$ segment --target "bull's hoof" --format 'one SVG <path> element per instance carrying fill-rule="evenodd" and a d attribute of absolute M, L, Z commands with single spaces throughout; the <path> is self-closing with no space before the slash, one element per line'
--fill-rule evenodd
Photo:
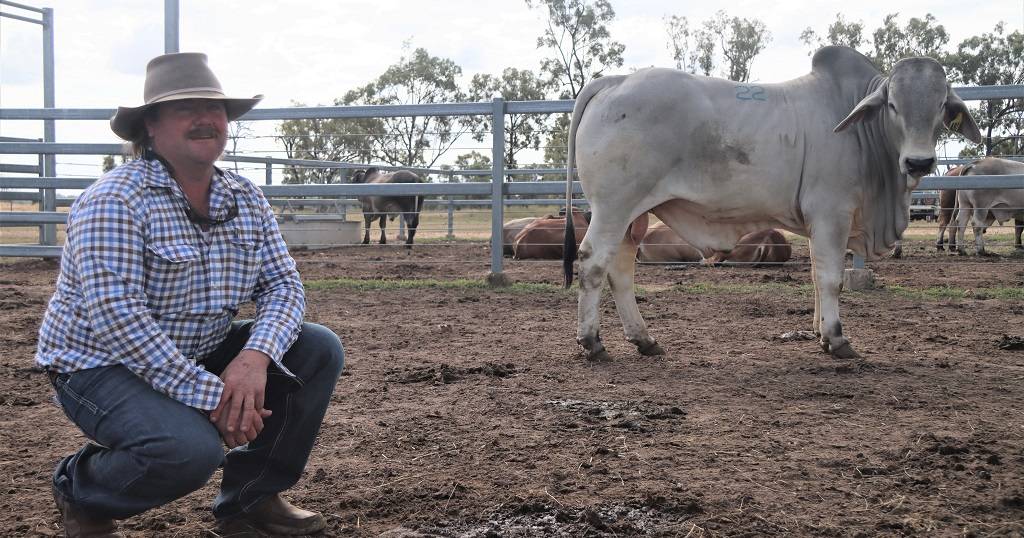
<path fill-rule="evenodd" d="M 367 245 L 369 244 L 369 240 L 365 240 L 360 243 L 363 245 Z"/>
<path fill-rule="evenodd" d="M 1024 250 L 1024 245 L 1015 245 L 1015 250 Z"/>
<path fill-rule="evenodd" d="M 862 358 L 852 347 L 848 341 L 847 341 L 839 346 L 830 350 L 831 356 L 837 359 L 846 360 L 857 359 Z"/>
<path fill-rule="evenodd" d="M 648 344 L 643 346 L 637 346 L 640 354 L 644 356 L 660 356 L 665 354 L 665 352 L 661 346 L 655 341 L 653 341 Z"/>
<path fill-rule="evenodd" d="M 937 244 L 936 246 L 936 250 L 939 251 L 945 251 L 945 249 L 944 245 L 940 244 Z"/>
<path fill-rule="evenodd" d="M 612 361 L 610 354 L 603 348 L 596 351 L 588 351 L 585 356 L 587 361 L 593 363 L 607 363 Z"/>

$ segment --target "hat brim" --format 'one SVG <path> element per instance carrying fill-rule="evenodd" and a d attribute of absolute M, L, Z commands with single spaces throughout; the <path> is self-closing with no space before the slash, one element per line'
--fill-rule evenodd
<path fill-rule="evenodd" d="M 174 94 L 137 107 L 119 107 L 110 121 L 111 130 L 119 137 L 127 141 L 134 141 L 143 127 L 142 119 L 147 109 L 160 103 L 186 99 L 213 99 L 223 101 L 225 105 L 227 120 L 234 121 L 255 107 L 262 99 L 264 95 L 257 95 L 250 98 L 240 98 L 228 97 L 213 92 L 201 91 Z"/>

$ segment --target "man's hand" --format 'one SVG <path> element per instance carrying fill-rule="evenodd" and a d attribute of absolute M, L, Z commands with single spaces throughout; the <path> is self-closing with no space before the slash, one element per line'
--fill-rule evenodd
<path fill-rule="evenodd" d="M 228 447 L 234 448 L 254 440 L 263 428 L 263 419 L 271 416 L 271 411 L 263 408 L 267 375 L 267 369 L 271 360 L 265 353 L 244 348 L 228 365 L 220 376 L 224 383 L 224 388 L 218 406 L 210 413 L 210 420 L 215 424 Z"/>

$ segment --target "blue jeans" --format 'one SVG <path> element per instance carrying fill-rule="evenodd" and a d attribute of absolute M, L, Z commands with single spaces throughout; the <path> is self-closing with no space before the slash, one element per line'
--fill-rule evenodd
<path fill-rule="evenodd" d="M 272 364 L 269 369 L 264 406 L 274 412 L 256 439 L 225 454 L 221 436 L 206 414 L 158 392 L 121 364 L 56 375 L 53 381 L 58 400 L 68 416 L 92 442 L 59 463 L 54 475 L 54 486 L 73 503 L 98 516 L 123 519 L 167 503 L 203 487 L 219 466 L 224 468 L 222 485 L 214 504 L 214 516 L 222 518 L 238 514 L 272 494 L 286 490 L 297 482 L 306 464 L 343 365 L 344 353 L 339 337 L 323 326 L 304 322 L 299 338 L 283 357 L 283 363 L 298 379 L 286 375 Z M 235 322 L 222 345 L 202 362 L 207 370 L 219 375 L 246 343 L 252 322 Z"/>

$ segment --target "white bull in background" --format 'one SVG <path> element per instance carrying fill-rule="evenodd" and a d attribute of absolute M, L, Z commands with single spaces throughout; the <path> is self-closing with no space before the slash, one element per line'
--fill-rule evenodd
<path fill-rule="evenodd" d="M 997 221 L 1001 224 L 1012 219 L 1024 220 L 1024 189 L 978 189 L 978 190 L 957 190 L 957 249 L 960 254 L 965 254 L 964 241 L 965 230 L 970 219 L 973 229 L 976 248 L 978 256 L 986 255 L 984 232 L 993 222 Z M 1024 163 L 1005 159 L 988 157 L 974 162 L 963 167 L 961 176 L 986 175 L 1009 175 L 1024 174 Z M 1015 243 L 1019 249 L 1021 233 L 1020 227 L 1014 227 Z"/>
<path fill-rule="evenodd" d="M 607 76 L 591 81 L 576 98 L 569 132 L 567 176 L 572 179 L 574 162 L 593 217 L 579 250 L 578 340 L 591 360 L 609 358 L 599 337 L 599 293 L 607 277 L 627 339 L 645 356 L 664 353 L 649 333 L 634 298 L 635 243 L 624 239 L 629 223 L 649 210 L 707 257 L 731 250 L 742 235 L 761 229 L 780 228 L 809 237 L 815 295 L 813 328 L 823 349 L 838 358 L 859 357 L 842 332 L 838 302 L 847 248 L 871 260 L 888 253 L 908 225 L 911 192 L 935 165 L 935 145 L 943 124 L 976 142 L 981 136 L 964 103 L 950 87 L 941 64 L 930 58 L 911 58 L 898 61 L 889 77 L 882 76 L 866 57 L 847 47 L 824 47 L 813 56 L 811 74 L 783 83 L 756 85 L 698 76 L 675 70 L 650 68 L 625 76 Z M 566 285 L 571 284 L 575 249 L 565 248 Z M 567 219 L 566 239 L 574 236 L 571 219 Z"/>

